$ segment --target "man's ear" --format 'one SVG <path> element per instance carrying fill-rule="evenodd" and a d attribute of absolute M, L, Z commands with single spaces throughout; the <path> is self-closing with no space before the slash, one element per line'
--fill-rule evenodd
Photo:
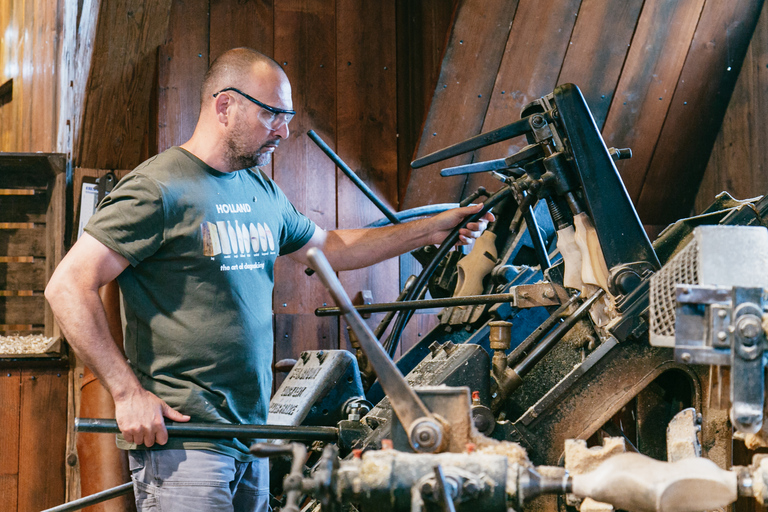
<path fill-rule="evenodd" d="M 228 120 L 228 112 L 229 108 L 233 105 L 231 96 L 225 92 L 217 95 L 217 96 L 214 100 L 214 106 L 216 114 L 218 120 L 224 124 L 227 124 Z"/>

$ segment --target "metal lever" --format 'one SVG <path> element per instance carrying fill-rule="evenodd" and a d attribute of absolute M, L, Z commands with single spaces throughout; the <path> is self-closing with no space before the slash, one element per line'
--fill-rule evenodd
<path fill-rule="evenodd" d="M 487 146 L 522 135 L 533 130 L 529 120 L 533 115 L 521 119 L 510 124 L 486 133 L 480 134 L 448 147 L 417 159 L 411 163 L 411 167 L 415 169 L 434 163 Z M 535 116 L 541 116 L 541 114 L 535 114 Z"/>
<path fill-rule="evenodd" d="M 400 220 L 396 216 L 393 211 L 388 208 L 373 192 L 335 152 L 312 130 L 308 130 L 307 134 L 312 141 L 316 143 L 319 148 L 325 153 L 360 190 L 384 215 L 392 224 L 399 224 Z"/>
<path fill-rule="evenodd" d="M 430 412 L 408 384 L 398 369 L 375 338 L 369 327 L 355 309 L 322 251 L 316 248 L 310 248 L 307 253 L 308 259 L 341 310 L 347 322 L 358 338 L 361 348 L 368 358 L 370 364 L 377 376 L 381 386 L 387 396 L 394 411 L 407 434 L 411 447 L 417 452 L 425 452 L 429 453 L 441 451 L 447 442 L 448 436 L 444 435 L 446 427 L 437 417 Z"/>

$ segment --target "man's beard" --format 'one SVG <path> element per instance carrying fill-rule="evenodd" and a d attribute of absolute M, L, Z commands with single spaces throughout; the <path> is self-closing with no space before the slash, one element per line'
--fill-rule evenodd
<path fill-rule="evenodd" d="M 239 170 L 254 167 L 259 167 L 267 165 L 271 160 L 272 151 L 265 151 L 268 146 L 277 146 L 279 143 L 279 139 L 269 140 L 264 143 L 256 152 L 250 151 L 246 149 L 246 144 L 239 136 L 232 136 L 227 141 L 227 150 L 226 157 L 231 168 Z"/>

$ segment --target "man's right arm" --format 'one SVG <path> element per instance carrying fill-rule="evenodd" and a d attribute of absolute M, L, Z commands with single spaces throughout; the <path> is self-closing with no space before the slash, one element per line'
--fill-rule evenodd
<path fill-rule="evenodd" d="M 72 346 L 78 356 L 96 375 L 115 400 L 116 420 L 127 442 L 150 446 L 157 442 L 164 445 L 167 441 L 167 432 L 164 425 L 164 417 L 177 421 L 188 421 L 189 417 L 172 409 L 162 400 L 142 387 L 110 334 L 106 314 L 98 292 L 100 287 L 114 280 L 130 263 L 123 256 L 107 247 L 86 233 L 76 243 L 57 267 L 46 288 L 45 295 L 68 343 Z"/>

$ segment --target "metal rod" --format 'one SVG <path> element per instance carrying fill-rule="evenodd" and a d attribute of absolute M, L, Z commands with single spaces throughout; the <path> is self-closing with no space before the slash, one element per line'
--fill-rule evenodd
<path fill-rule="evenodd" d="M 567 302 L 562 305 L 543 322 L 522 342 L 507 356 L 507 367 L 514 367 L 516 364 L 530 348 L 534 346 L 557 324 L 561 322 L 563 315 L 576 301 L 581 295 L 575 295 Z"/>
<path fill-rule="evenodd" d="M 381 312 L 425 309 L 458 306 L 484 304 L 492 304 L 506 302 L 514 302 L 515 298 L 515 293 L 506 293 L 502 294 L 494 294 L 433 299 L 416 300 L 353 306 L 360 313 L 377 313 Z M 339 307 L 320 307 L 315 310 L 315 315 L 319 317 L 326 316 L 338 316 L 344 314 Z"/>
<path fill-rule="evenodd" d="M 529 121 L 529 116 L 492 131 L 478 135 L 438 151 L 415 160 L 411 163 L 411 167 L 415 169 L 487 146 L 512 138 L 519 136 L 531 131 L 531 127 Z"/>
<path fill-rule="evenodd" d="M 505 158 L 476 163 L 468 164 L 445 168 L 439 174 L 444 177 L 477 173 L 506 169 L 508 165 Z"/>
<path fill-rule="evenodd" d="M 312 141 L 320 148 L 363 193 L 385 216 L 393 224 L 399 224 L 400 222 L 395 213 L 386 206 L 373 192 L 355 173 L 313 130 L 309 130 L 307 134 Z"/>
<path fill-rule="evenodd" d="M 601 289 L 586 300 L 577 310 L 551 331 L 532 351 L 529 355 L 515 366 L 514 370 L 520 377 L 524 377 L 531 369 L 534 365 L 540 361 L 557 343 L 588 311 L 591 306 L 604 294 L 604 290 Z"/>
<path fill-rule="evenodd" d="M 284 426 L 280 425 L 238 425 L 207 423 L 167 423 L 166 427 L 169 437 L 197 437 L 220 438 L 251 438 L 274 439 L 307 440 L 334 441 L 338 440 L 338 429 L 333 427 Z M 81 432 L 118 434 L 120 431 L 115 420 L 108 419 L 75 418 L 75 430 Z"/>
<path fill-rule="evenodd" d="M 415 451 L 416 447 L 410 437 L 412 428 L 417 421 L 432 417 L 430 412 L 412 388 L 408 384 L 400 371 L 376 339 L 368 326 L 354 308 L 333 269 L 322 252 L 316 248 L 310 248 L 307 252 L 307 257 L 335 301 L 343 312 L 346 321 L 357 337 L 361 348 L 366 355 L 383 389 L 390 401 L 390 405 L 409 436 L 409 441 Z"/>
<path fill-rule="evenodd" d="M 376 339 L 380 339 L 383 334 L 391 322 L 395 314 L 396 310 L 390 310 L 374 330 L 373 333 Z M 416 275 L 411 275 L 406 281 L 402 290 L 395 302 L 397 303 L 403 301 L 416 280 Z"/>
<path fill-rule="evenodd" d="M 129 493 L 133 490 L 133 483 L 129 482 L 124 484 L 63 504 L 55 507 L 44 510 L 43 512 L 67 512 L 79 510 Z"/>
<path fill-rule="evenodd" d="M 540 265 L 540 270 L 543 271 L 551 267 L 551 263 L 545 245 L 544 241 L 538 227 L 538 223 L 535 217 L 533 209 L 533 205 L 529 205 L 524 210 L 524 216 L 529 234 L 531 238 L 536 255 Z"/>
<path fill-rule="evenodd" d="M 436 487 L 435 496 L 442 511 L 445 512 L 455 512 L 454 504 L 449 492 L 448 487 L 444 473 L 440 464 L 437 464 L 434 468 Z"/>

